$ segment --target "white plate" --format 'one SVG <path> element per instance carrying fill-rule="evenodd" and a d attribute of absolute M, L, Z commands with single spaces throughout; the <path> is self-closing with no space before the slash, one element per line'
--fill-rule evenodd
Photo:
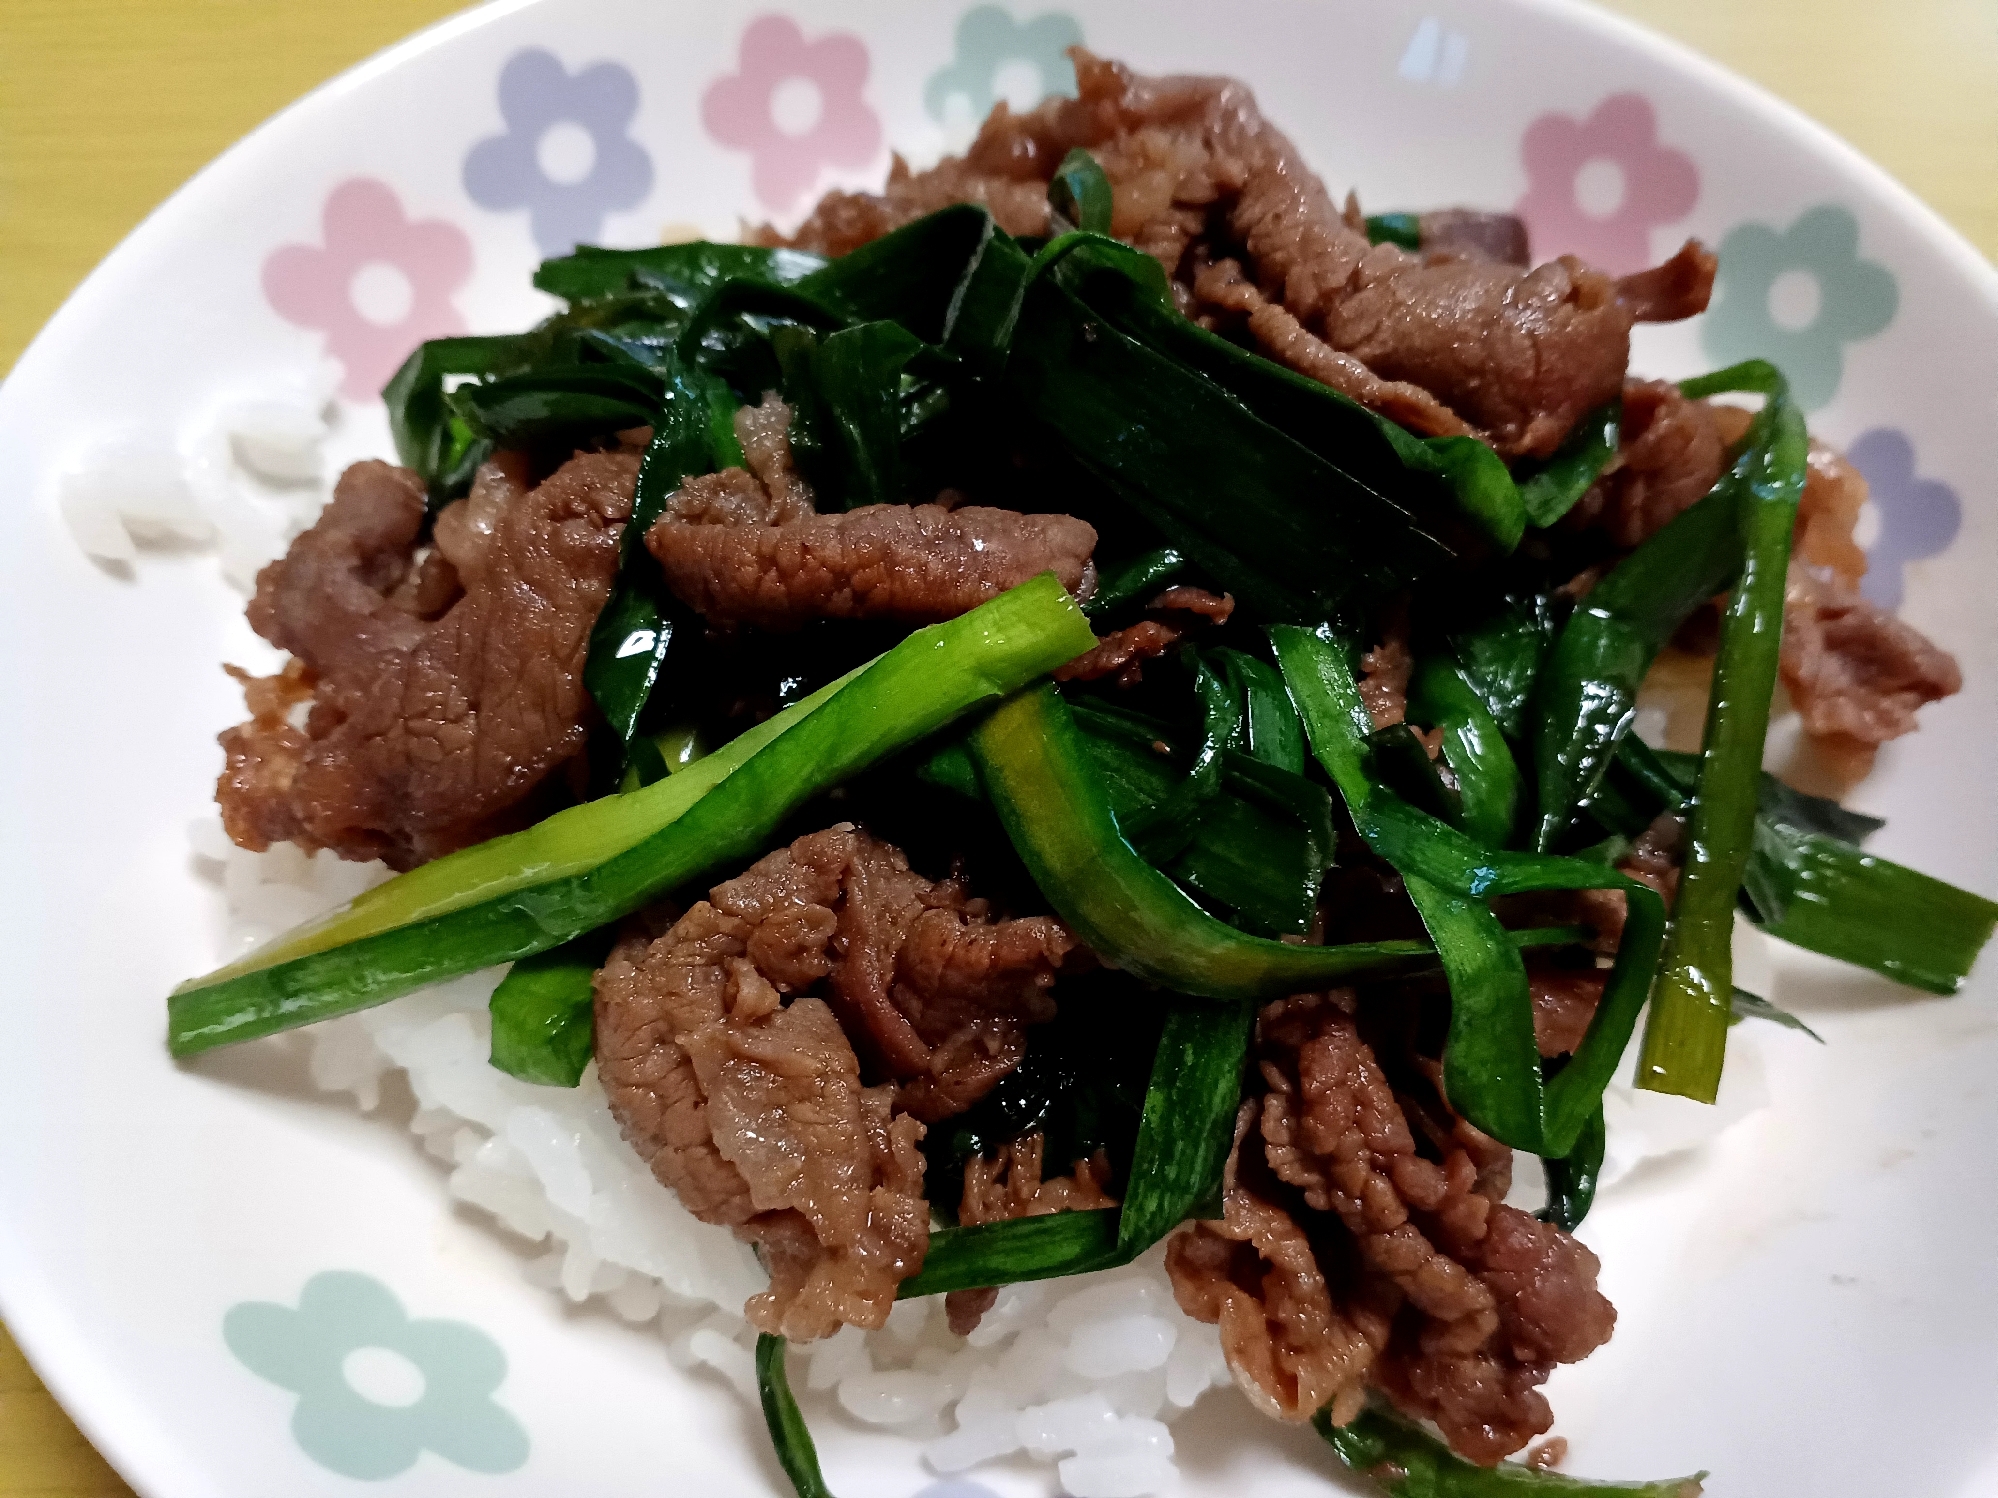
<path fill-rule="evenodd" d="M 418 1315 L 473 1322 L 506 1353 L 500 1399 L 528 1434 L 529 1460 L 497 1478 L 427 1455 L 387 1490 L 578 1495 L 763 1492 L 776 1481 L 756 1416 L 717 1381 L 676 1373 L 656 1338 L 525 1284 L 516 1248 L 446 1200 L 439 1169 L 405 1135 L 310 1090 L 293 1050 L 251 1047 L 177 1069 L 162 1048 L 163 995 L 214 956 L 220 902 L 191 869 L 184 828 L 208 806 L 217 731 L 240 715 L 217 661 L 248 649 L 237 605 L 207 555 L 147 556 L 129 576 L 87 562 L 57 520 L 53 476 L 117 429 L 183 440 L 220 404 L 292 381 L 325 347 L 311 293 L 412 313 L 397 331 L 334 340 L 360 393 L 420 334 L 519 327 L 541 310 L 527 276 L 540 251 L 580 236 L 618 245 L 794 212 L 822 185 L 878 180 L 891 145 L 926 159 L 999 87 L 1035 89 L 1032 59 L 1074 35 L 1141 68 L 1239 74 L 1337 189 L 1355 184 L 1369 207 L 1525 203 L 1541 254 L 1576 247 L 1623 269 L 1695 232 L 1723 249 L 1723 303 L 1698 324 L 1642 334 L 1637 367 L 1675 376 L 1755 350 L 1788 359 L 1822 436 L 1859 447 L 1877 481 L 1876 575 L 1904 581 L 1903 614 L 1960 655 L 1969 686 L 1887 751 L 1855 800 L 1890 819 L 1878 849 L 1971 888 L 1993 888 L 1995 627 L 1998 275 L 1906 192 L 1801 117 L 1691 55 L 1594 12 L 1552 0 L 1237 0 L 1232 4 L 1080 0 L 1029 27 L 980 21 L 959 49 L 960 6 L 800 0 L 748 65 L 747 105 L 725 102 L 756 5 L 549 0 L 485 7 L 404 44 L 289 109 L 198 176 L 115 252 L 53 320 L 0 392 L 0 446 L 17 498 L 4 512 L 4 854 L 5 1006 L 0 1053 L 0 1294 L 7 1319 L 52 1387 L 131 1482 L 156 1498 L 355 1491 L 306 1457 L 287 1430 L 292 1397 L 247 1372 L 223 1343 L 223 1315 L 241 1301 L 293 1303 L 313 1274 L 342 1267 L 376 1276 Z M 1991 965 L 1962 997 L 1929 1001 L 1827 963 L 1785 966 L 1771 996 L 1821 1028 L 1829 1044 L 1763 1033 L 1773 1104 L 1709 1149 L 1644 1170 L 1587 1224 L 1622 1320 L 1612 1344 L 1550 1387 L 1576 1471 L 1637 1477 L 1711 1467 L 1715 1495 L 1985 1495 L 1998 1490 L 1998 1168 L 1998 1022 Z M 1273 1427 L 1224 1392 L 1177 1427 L 1189 1492 L 1320 1493 L 1332 1463 L 1310 1436 Z M 835 1491 L 903 1497 L 927 1485 L 911 1448 L 812 1405 Z M 741 143 L 764 100 L 796 131 L 814 116 L 810 88 L 771 86 L 804 65 L 820 67 L 819 133 L 749 151 Z M 388 449 L 377 409 L 349 409 L 338 455 Z M 524 108 L 502 119 L 501 70 L 534 48 L 555 60 L 514 64 Z M 380 271 L 348 284 L 370 255 L 399 262 L 415 287 Z M 1024 1493 L 1039 1481 L 1016 1471 L 988 1481 Z"/>

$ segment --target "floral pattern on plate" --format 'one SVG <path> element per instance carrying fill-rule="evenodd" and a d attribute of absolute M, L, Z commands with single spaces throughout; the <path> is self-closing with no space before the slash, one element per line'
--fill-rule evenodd
<path fill-rule="evenodd" d="M 751 22 L 741 37 L 737 72 L 712 82 L 702 97 L 702 123 L 715 142 L 751 156 L 751 186 L 764 209 L 780 214 L 800 206 L 826 169 L 860 170 L 872 164 L 883 143 L 881 121 L 863 97 L 871 63 L 866 45 L 850 32 L 831 32 L 809 41 L 793 19 L 768 14 Z"/>
<path fill-rule="evenodd" d="M 641 96 L 633 72 L 619 64 L 601 60 L 570 74 L 553 53 L 534 47 L 510 57 L 498 79 L 498 104 L 507 130 L 478 142 L 466 157 L 462 173 L 466 192 L 476 204 L 498 213 L 527 209 L 535 243 L 544 256 L 567 254 L 578 243 L 596 241 L 610 212 L 638 207 L 652 189 L 654 174 L 651 156 L 629 133 Z"/>
<path fill-rule="evenodd" d="M 1731 229 L 1719 245 L 1719 273 L 1714 300 L 1703 326 L 1703 347 L 1722 365 L 1753 357 L 1769 358 L 1784 370 L 1802 407 L 1817 410 L 1832 401 L 1843 379 L 1847 345 L 1876 336 L 1892 323 L 1899 301 L 1898 284 L 1888 268 L 1859 256 L 1859 220 L 1843 205 L 1825 204 L 1810 208 L 1784 230 L 1753 220 Z"/>
<path fill-rule="evenodd" d="M 1903 601 L 1907 563 L 1941 555 L 1959 534 L 1963 506 L 1955 490 L 1943 481 L 1919 476 L 1914 445 L 1906 433 L 1894 428 L 1873 428 L 1852 441 L 1846 454 L 1867 480 L 1877 530 L 1867 548 L 1868 568 L 1860 590 L 1868 599 L 1884 608 L 1898 609 Z"/>
<path fill-rule="evenodd" d="M 475 1473 L 502 1474 L 524 1466 L 531 1442 L 519 1422 L 491 1397 L 506 1377 L 506 1356 L 488 1335 L 461 1321 L 411 1319 L 393 1293 L 373 1277 L 349 1270 L 317 1274 L 303 1286 L 296 1309 L 268 1302 L 245 1302 L 232 1307 L 223 1319 L 223 1337 L 231 1352 L 255 1374 L 299 1396 L 290 1424 L 301 1449 L 320 1466 L 353 1479 L 378 1480 L 409 1470 L 425 1449 Z"/>
<path fill-rule="evenodd" d="M 437 219 L 410 220 L 392 187 L 372 178 L 352 178 L 335 187 L 323 204 L 321 245 L 285 244 L 263 260 L 261 282 L 267 303 L 287 321 L 324 334 L 327 353 L 344 367 L 340 392 L 352 400 L 372 400 L 412 347 L 424 340 L 462 332 L 466 324 L 452 298 L 472 276 L 473 250 L 469 237 L 456 225 Z"/>
<path fill-rule="evenodd" d="M 928 77 L 924 91 L 925 110 L 940 123 L 959 123 L 962 130 L 973 130 L 1002 97 L 1017 109 L 1028 108 L 1049 95 L 1075 96 L 1077 88 L 1074 69 L 1065 49 L 1083 44 L 1082 28 L 1070 14 L 1048 11 L 1021 22 L 999 5 L 983 4 L 966 11 L 956 27 L 952 61 Z"/>
<path fill-rule="evenodd" d="M 1521 157 L 1530 185 L 1514 210 L 1528 224 L 1536 260 L 1571 252 L 1617 275 L 1638 270 L 1653 260 L 1652 230 L 1687 217 L 1699 198 L 1699 172 L 1689 154 L 1659 141 L 1655 109 L 1643 95 L 1632 92 L 1608 96 L 1582 119 L 1558 113 L 1542 114 L 1529 125 L 1521 140 Z"/>

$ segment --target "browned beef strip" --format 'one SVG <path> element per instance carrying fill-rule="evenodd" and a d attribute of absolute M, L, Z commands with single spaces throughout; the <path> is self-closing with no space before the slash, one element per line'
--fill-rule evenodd
<path fill-rule="evenodd" d="M 857 1057 L 829 1007 L 820 997 L 780 995 L 824 975 L 836 901 L 853 834 L 844 828 L 801 840 L 716 889 L 655 942 L 639 937 L 621 944 L 596 979 L 596 1051 L 600 1077 L 625 1136 L 695 1216 L 730 1226 L 762 1247 L 772 1287 L 750 1300 L 744 1312 L 761 1331 L 801 1340 L 827 1335 L 842 1325 L 881 1326 L 901 1280 L 920 1268 L 928 1240 L 928 1211 L 922 1195 L 921 1123 L 892 1115 L 893 1086 L 862 1087 Z"/>
<path fill-rule="evenodd" d="M 1580 415 L 1614 395 L 1624 373 L 1632 322 L 1686 316 L 1703 309 L 1715 266 L 1711 254 L 1691 244 L 1664 267 L 1617 281 L 1568 257 L 1530 271 L 1464 254 L 1412 254 L 1392 245 L 1370 246 L 1356 207 L 1342 213 L 1285 137 L 1262 118 L 1247 88 L 1226 79 L 1190 77 L 1147 78 L 1077 48 L 1078 97 L 1052 99 L 1022 115 L 999 105 L 964 156 L 917 175 L 899 164 L 881 195 L 830 194 L 789 242 L 838 254 L 951 201 L 984 201 L 1010 233 L 1046 232 L 1045 186 L 1066 150 L 1082 145 L 1096 154 L 1113 186 L 1113 232 L 1163 263 L 1186 310 L 1236 317 L 1271 355 L 1425 432 L 1478 431 L 1507 456 L 1550 453 Z"/>
<path fill-rule="evenodd" d="M 809 488 L 793 471 L 788 440 L 789 409 L 772 393 L 759 406 L 738 412 L 737 429 L 756 474 L 737 468 L 691 480 L 673 496 L 645 539 L 676 594 L 711 621 L 789 630 L 820 618 L 875 618 L 922 624 L 954 617 L 1045 571 L 1053 570 L 1070 592 L 1082 589 L 1096 538 L 1092 527 L 1070 516 L 1020 513 L 981 506 L 875 504 L 841 514 L 815 514 Z"/>
<path fill-rule="evenodd" d="M 1605 970 L 1543 959 L 1528 959 L 1527 968 L 1536 1044 L 1540 1055 L 1550 1057 L 1572 1053 L 1580 1047 L 1603 993 L 1607 974 Z"/>
<path fill-rule="evenodd" d="M 1429 1126 L 1424 1132 L 1439 1161 L 1418 1147 L 1409 1119 L 1435 1110 L 1398 1097 L 1347 1009 L 1351 996 L 1309 995 L 1273 1003 L 1258 1017 L 1257 1056 L 1264 1092 L 1246 1103 L 1226 1184 L 1223 1219 L 1183 1230 L 1169 1248 L 1168 1265 L 1183 1310 L 1221 1324 L 1229 1364 L 1252 1399 L 1271 1413 L 1302 1420 L 1330 1400 L 1335 1421 L 1353 1417 L 1369 1379 L 1406 1411 L 1436 1421 L 1454 1450 L 1489 1465 L 1549 1428 L 1552 1415 L 1538 1389 L 1556 1363 L 1578 1360 L 1608 1338 L 1615 1313 L 1595 1288 L 1596 1260 L 1570 1236 L 1498 1202 L 1506 1177 L 1480 1149 Z"/>
<path fill-rule="evenodd" d="M 1168 1243 L 1166 1265 L 1179 1306 L 1190 1317 L 1219 1326 L 1226 1362 L 1253 1405 L 1276 1418 L 1302 1422 L 1329 1404 L 1334 1422 L 1346 1423 L 1360 1411 L 1371 1369 L 1389 1338 L 1396 1301 L 1376 1282 L 1349 1283 L 1336 1267 L 1338 1297 L 1305 1231 L 1292 1213 L 1250 1182 L 1264 1173 L 1255 1168 L 1257 1108 L 1251 1101 L 1239 1116 L 1236 1145 L 1225 1172 L 1222 1219 L 1196 1223 L 1176 1233 Z"/>
<path fill-rule="evenodd" d="M 259 679 L 231 665 L 224 668 L 243 688 L 251 720 L 225 731 L 219 738 L 225 753 L 225 769 L 216 789 L 226 833 L 239 845 L 257 850 L 298 837 L 301 831 L 289 792 L 310 741 L 303 730 L 290 722 L 294 707 L 312 701 L 315 676 L 303 662 L 294 658 L 276 675 Z"/>
<path fill-rule="evenodd" d="M 1626 380 L 1619 447 L 1596 482 L 1570 512 L 1569 528 L 1599 528 L 1618 549 L 1634 548 L 1704 496 L 1719 478 L 1726 464 L 1726 447 L 1713 405 L 1685 398 L 1671 381 Z"/>
<path fill-rule="evenodd" d="M 1838 450 L 1814 438 L 1810 444 L 1805 485 L 1800 500 L 1793 546 L 1793 563 L 1821 569 L 1849 590 L 1858 588 L 1868 567 L 1867 554 L 1854 540 L 1854 531 L 1869 495 L 1866 479 Z"/>
<path fill-rule="evenodd" d="M 1365 652 L 1362 658 L 1358 689 L 1377 730 L 1406 722 L 1407 692 L 1413 669 L 1413 658 L 1408 646 L 1405 618 L 1391 622 L 1383 640 Z"/>
<path fill-rule="evenodd" d="M 1820 578 L 1807 568 L 1793 565 L 1787 588 L 1780 677 L 1809 732 L 1875 745 L 1915 730 L 1917 708 L 1962 690 L 1963 677 L 1955 658 L 1926 639 L 1920 632 L 1832 578 Z"/>
<path fill-rule="evenodd" d="M 929 1232 L 919 1152 L 923 1124 L 975 1102 L 1020 1058 L 1024 1026 L 1054 1013 L 1046 989 L 1073 940 L 1048 918 L 996 922 L 953 881 L 935 885 L 911 873 L 897 851 L 844 824 L 794 841 L 713 890 L 657 939 L 623 942 L 596 979 L 596 1052 L 600 1076 L 625 1137 L 694 1215 L 733 1227 L 760 1245 L 773 1285 L 745 1310 L 760 1329 L 798 1339 L 827 1335 L 841 1325 L 880 1326 L 900 1281 L 920 1268 Z M 882 1082 L 863 1087 L 862 1053 Z"/>
<path fill-rule="evenodd" d="M 1050 985 L 1075 940 L 1048 916 L 992 921 L 986 901 L 971 899 L 956 879 L 933 884 L 909 869 L 901 851 L 871 838 L 854 835 L 838 915 L 830 994 L 836 1012 L 870 1061 L 903 1084 L 899 1107 L 928 1122 L 967 1109 L 1016 1066 L 1025 1049 L 1025 1028 L 1054 1017 Z"/>
<path fill-rule="evenodd" d="M 1231 594 L 1216 595 L 1206 590 L 1188 586 L 1175 586 L 1160 593 L 1147 607 L 1160 617 L 1146 618 L 1100 638 L 1093 648 L 1057 669 L 1054 677 L 1061 681 L 1089 681 L 1114 674 L 1120 687 L 1134 685 L 1142 679 L 1143 663 L 1165 653 L 1204 621 L 1223 624 L 1232 614 L 1235 602 Z"/>
<path fill-rule="evenodd" d="M 969 1226 L 1063 1212 L 1102 1209 L 1117 1206 L 1117 1199 L 1106 1190 L 1111 1170 L 1105 1151 L 1073 1163 L 1071 1175 L 1043 1179 L 1045 1136 L 1036 1131 L 999 1147 L 992 1156 L 974 1155 L 965 1162 L 963 1193 L 958 1210 L 958 1223 Z M 946 1315 L 954 1335 L 968 1336 L 997 1298 L 995 1288 L 950 1292 L 946 1297 Z"/>
<path fill-rule="evenodd" d="M 1529 268 L 1531 261 L 1527 224 L 1514 215 L 1457 208 L 1430 211 L 1418 215 L 1419 249 L 1425 255 L 1448 254 Z"/>
<path fill-rule="evenodd" d="M 1044 1178 L 1045 1135 L 1035 1132 L 1001 1146 L 992 1156 L 976 1155 L 965 1161 L 963 1192 L 957 1215 L 962 1224 L 975 1225 L 1071 1211 L 1084 1211 L 1117 1206 L 1117 1199 L 1107 1192 L 1110 1168 L 1105 1152 L 1073 1162 L 1071 1175 Z"/>
<path fill-rule="evenodd" d="M 309 719 L 282 775 L 267 760 L 275 741 L 252 723 L 222 736 L 229 760 L 217 790 L 226 825 L 242 845 L 260 850 L 277 836 L 354 859 L 380 858 L 402 870 L 530 819 L 536 790 L 583 746 L 587 700 L 581 677 L 588 636 L 614 577 L 619 534 L 630 509 L 638 459 L 628 453 L 578 455 L 536 488 L 527 488 L 525 459 L 507 453 L 482 468 L 471 495 L 439 516 L 435 551 L 415 565 L 426 494 L 417 475 L 376 461 L 357 464 L 345 472 L 321 518 L 260 574 L 248 618 L 258 633 L 311 668 L 315 694 Z"/>

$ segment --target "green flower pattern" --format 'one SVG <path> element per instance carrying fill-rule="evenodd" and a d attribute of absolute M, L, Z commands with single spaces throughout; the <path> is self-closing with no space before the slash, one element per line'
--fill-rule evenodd
<path fill-rule="evenodd" d="M 925 88 L 925 106 L 932 117 L 943 123 L 953 97 L 963 97 L 968 103 L 968 118 L 981 121 L 997 101 L 1001 70 L 1009 63 L 1025 63 L 1037 73 L 1041 97 L 1056 94 L 1074 96 L 1076 88 L 1074 69 L 1064 50 L 1083 41 L 1080 25 L 1069 15 L 1050 11 L 1020 23 L 998 5 L 984 4 L 967 11 L 958 22 L 954 60 L 930 77 Z"/>
<path fill-rule="evenodd" d="M 506 1357 L 490 1336 L 460 1321 L 411 1319 L 393 1293 L 366 1274 L 337 1270 L 316 1275 L 303 1287 L 296 1309 L 268 1302 L 245 1302 L 232 1307 L 223 1318 L 223 1337 L 230 1350 L 251 1372 L 298 1395 L 290 1426 L 308 1457 L 337 1474 L 361 1480 L 386 1480 L 411 1468 L 425 1449 L 471 1471 L 496 1475 L 516 1470 L 526 1463 L 530 1442 L 520 1423 L 491 1397 L 506 1375 Z M 407 1402 L 381 1402 L 354 1387 L 349 1362 L 364 1350 L 385 1351 L 421 1374 L 421 1389 Z"/>
<path fill-rule="evenodd" d="M 1810 208 L 1785 231 L 1755 221 L 1739 225 L 1725 236 L 1719 250 L 1719 274 L 1714 302 L 1704 322 L 1703 344 L 1708 355 L 1723 366 L 1751 357 L 1765 357 L 1783 369 L 1800 404 L 1813 411 L 1831 402 L 1843 378 L 1845 345 L 1877 335 L 1891 323 L 1898 305 L 1898 284 L 1886 267 L 1858 256 L 1858 220 L 1844 207 L 1828 204 Z M 1771 305 L 1778 281 L 1789 272 L 1801 272 L 1815 284 L 1815 306 L 1798 326 L 1785 326 Z"/>

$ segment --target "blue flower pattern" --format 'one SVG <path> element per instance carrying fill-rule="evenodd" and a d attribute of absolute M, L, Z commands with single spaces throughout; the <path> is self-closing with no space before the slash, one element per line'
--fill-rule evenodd
<path fill-rule="evenodd" d="M 1904 598 L 1906 564 L 1941 554 L 1956 537 L 1962 521 L 1961 501 L 1949 484 L 1917 476 L 1914 446 L 1906 434 L 1894 428 L 1875 428 L 1861 435 L 1847 449 L 1848 458 L 1867 480 L 1871 502 L 1878 521 L 1878 532 L 1868 550 L 1868 569 L 1860 587 L 1864 597 L 1884 608 L 1896 611 Z"/>
<path fill-rule="evenodd" d="M 1796 398 L 1806 409 L 1816 410 L 1832 400 L 1843 377 L 1845 345 L 1878 334 L 1891 323 L 1898 306 L 1898 287 L 1891 271 L 1858 255 L 1859 224 L 1851 211 L 1828 203 L 1809 209 L 1785 231 L 1757 222 L 1741 224 L 1725 235 L 1719 250 L 1719 275 L 1714 302 L 1704 322 L 1703 342 L 1708 355 L 1724 365 L 1755 356 L 1771 359 L 1788 375 Z M 1770 304 L 1779 278 L 1791 271 L 1806 273 L 1815 284 L 1816 303 L 1807 320 L 1795 328 L 1781 325 Z"/>
<path fill-rule="evenodd" d="M 251 1372 L 298 1395 L 290 1428 L 308 1457 L 335 1473 L 360 1480 L 385 1480 L 411 1468 L 425 1449 L 475 1473 L 500 1474 L 519 1469 L 527 1460 L 530 1439 L 518 1421 L 491 1397 L 506 1375 L 506 1357 L 490 1336 L 460 1321 L 411 1319 L 393 1293 L 372 1277 L 348 1270 L 318 1273 L 303 1287 L 296 1309 L 268 1302 L 242 1302 L 225 1313 L 222 1336 L 230 1350 Z M 362 1350 L 385 1350 L 421 1375 L 421 1389 L 408 1403 L 383 1403 L 353 1387 L 348 1360 Z"/>
<path fill-rule="evenodd" d="M 552 53 L 538 48 L 521 51 L 508 60 L 498 80 L 498 103 L 507 131 L 477 142 L 462 166 L 465 190 L 475 203 L 494 212 L 528 211 L 533 238 L 543 255 L 558 256 L 599 237 L 608 213 L 637 207 L 651 191 L 654 173 L 651 157 L 628 133 L 639 104 L 639 85 L 629 68 L 601 61 L 570 74 Z M 551 130 L 566 124 L 586 131 L 591 149 L 586 169 L 572 181 L 553 175 L 542 157 Z"/>
<path fill-rule="evenodd" d="M 966 99 L 970 120 L 981 121 L 997 101 L 1000 72 L 1010 62 L 1026 63 L 1038 74 L 1041 97 L 1057 94 L 1073 97 L 1076 92 L 1075 70 L 1064 49 L 1082 43 L 1081 25 L 1065 13 L 1047 12 L 1020 23 L 998 5 L 985 4 L 965 12 L 957 24 L 954 60 L 929 78 L 925 88 L 925 106 L 932 117 L 943 123 L 954 96 Z"/>

